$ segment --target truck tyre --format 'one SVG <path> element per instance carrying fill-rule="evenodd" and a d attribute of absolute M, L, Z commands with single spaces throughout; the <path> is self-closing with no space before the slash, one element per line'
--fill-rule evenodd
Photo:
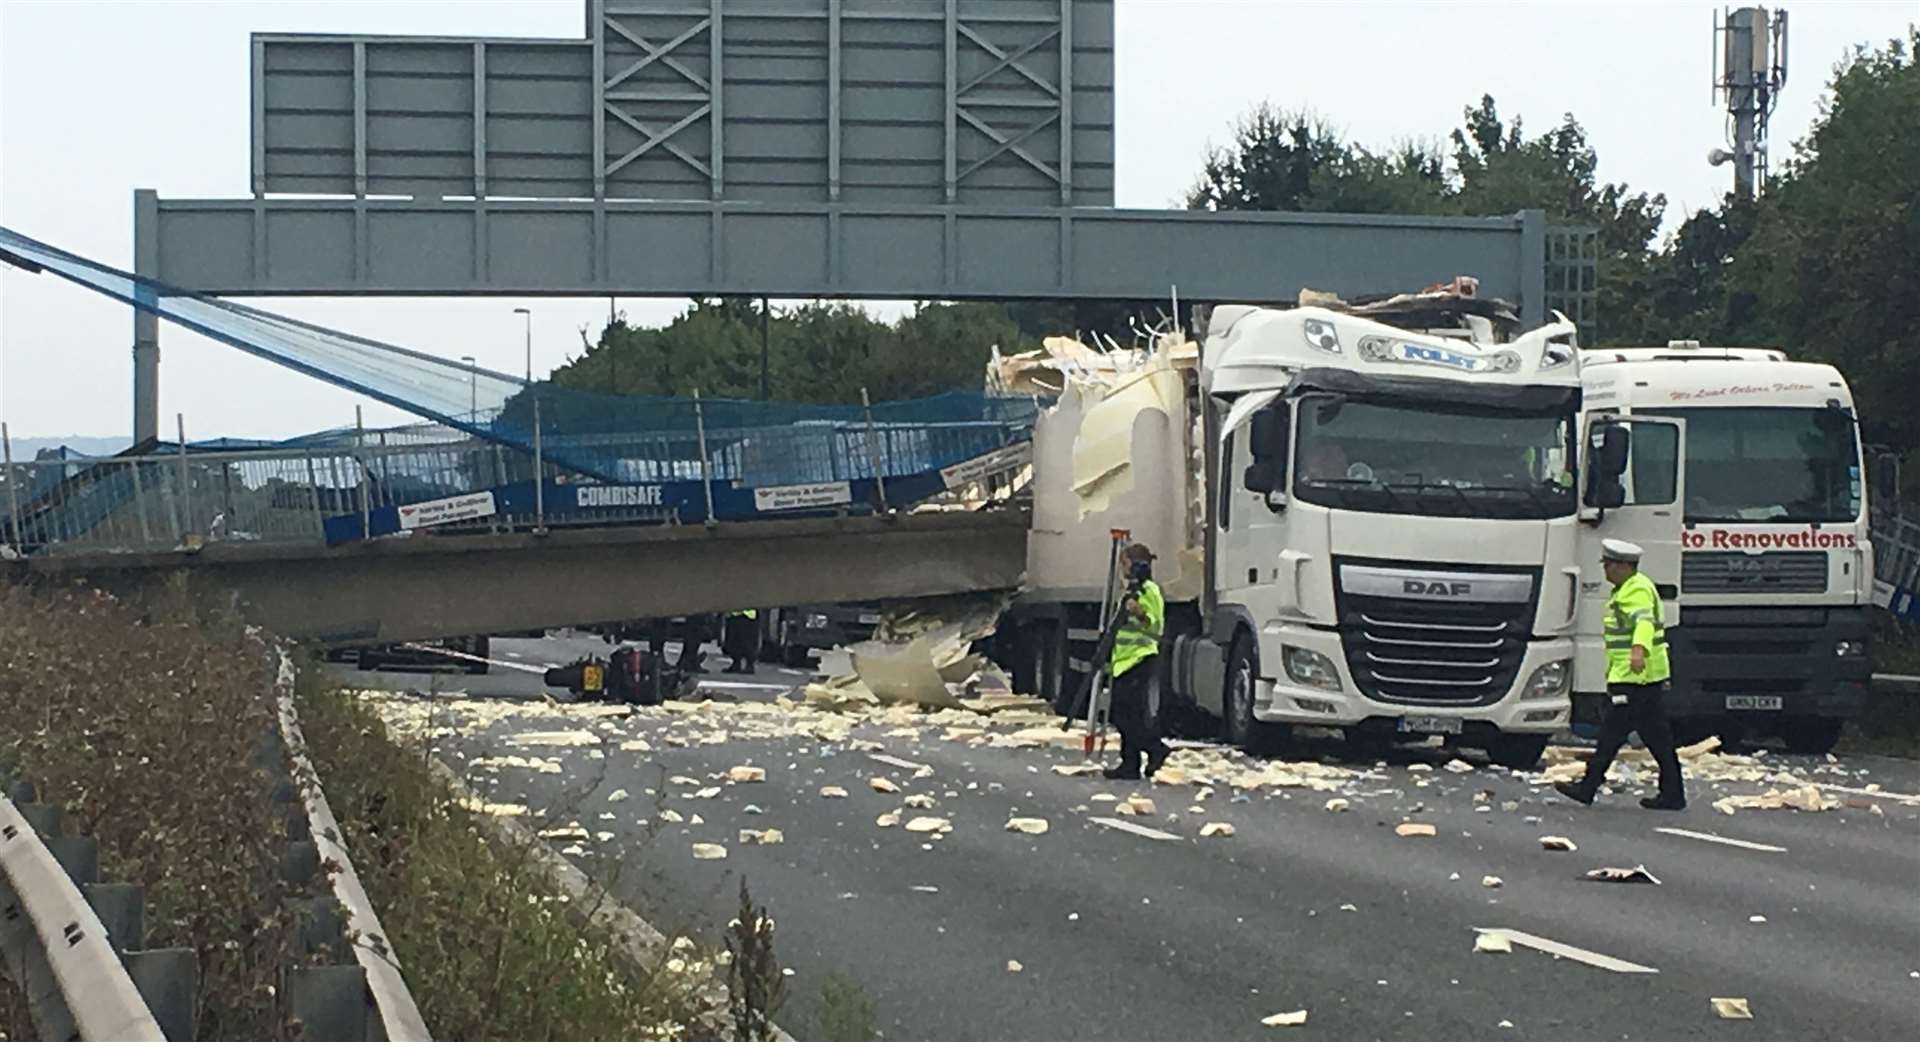
<path fill-rule="evenodd" d="M 486 659 L 490 653 L 490 638 L 486 636 L 474 637 L 470 644 L 470 653 L 481 661 L 466 661 L 465 666 L 465 672 L 471 675 L 484 675 L 489 672 L 490 664 Z"/>
<path fill-rule="evenodd" d="M 1837 717 L 1793 717 L 1782 722 L 1781 735 L 1788 751 L 1797 754 L 1822 755 L 1831 751 L 1841 734 L 1845 720 Z"/>
<path fill-rule="evenodd" d="M 1527 734 L 1499 733 L 1491 740 L 1487 748 L 1489 759 L 1497 765 L 1516 770 L 1531 770 L 1537 767 L 1551 736 L 1544 734 Z"/>
<path fill-rule="evenodd" d="M 1229 744 L 1251 753 L 1269 752 L 1282 743 L 1291 731 L 1287 726 L 1263 723 L 1253 717 L 1254 686 L 1258 671 L 1257 653 L 1248 634 L 1241 632 L 1234 639 L 1228 657 L 1223 704 L 1225 714 L 1224 735 Z"/>

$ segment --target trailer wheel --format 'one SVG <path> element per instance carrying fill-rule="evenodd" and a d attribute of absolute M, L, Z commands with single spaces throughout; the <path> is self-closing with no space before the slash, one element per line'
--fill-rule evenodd
<path fill-rule="evenodd" d="M 1788 752 L 1799 754 L 1822 755 L 1831 751 L 1841 734 L 1845 720 L 1837 717 L 1790 717 L 1782 721 L 1781 736 Z"/>
<path fill-rule="evenodd" d="M 1254 688 L 1258 670 L 1257 653 L 1248 634 L 1242 632 L 1235 636 L 1229 653 L 1223 702 L 1225 712 L 1224 729 L 1227 742 L 1250 753 L 1268 752 L 1284 742 L 1291 730 L 1286 725 L 1266 724 L 1253 717 Z"/>

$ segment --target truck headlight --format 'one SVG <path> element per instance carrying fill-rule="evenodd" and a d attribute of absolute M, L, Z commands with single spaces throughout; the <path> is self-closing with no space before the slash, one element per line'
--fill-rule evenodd
<path fill-rule="evenodd" d="M 808 614 L 805 618 L 805 628 L 812 629 L 824 629 L 830 624 L 827 615 L 814 613 L 815 614 Z"/>
<path fill-rule="evenodd" d="M 1567 659 L 1547 663 L 1535 669 L 1528 679 L 1523 690 L 1522 700 L 1535 700 L 1565 695 L 1570 687 L 1571 671 Z"/>
<path fill-rule="evenodd" d="M 1842 640 L 1835 643 L 1835 653 L 1837 657 L 1843 658 L 1864 657 L 1867 652 L 1867 642 L 1858 640 Z"/>
<path fill-rule="evenodd" d="M 1338 672 L 1333 662 L 1325 655 L 1309 649 L 1283 645 L 1282 652 L 1283 666 L 1288 677 L 1295 682 L 1309 686 L 1328 690 L 1339 691 L 1342 685 Z"/>

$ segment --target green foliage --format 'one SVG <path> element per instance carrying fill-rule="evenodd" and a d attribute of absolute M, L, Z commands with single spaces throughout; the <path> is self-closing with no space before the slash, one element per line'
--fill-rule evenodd
<path fill-rule="evenodd" d="M 1008 352 L 1026 349 L 1029 339 L 1000 305 L 977 303 L 922 303 L 895 323 L 880 322 L 856 306 L 840 302 L 816 302 L 774 311 L 766 318 L 768 389 L 774 401 L 857 403 L 863 386 L 875 401 L 924 396 L 958 388 L 978 389 L 992 347 Z M 558 386 L 605 393 L 687 396 L 697 390 L 705 397 L 760 398 L 762 306 L 755 300 L 701 300 L 661 329 L 637 328 L 618 321 L 605 328 L 596 341 L 582 333 L 584 354 L 553 372 Z"/>
<path fill-rule="evenodd" d="M 1236 126 L 1233 145 L 1212 151 L 1187 201 L 1191 208 L 1218 210 L 1272 210 L 1441 215 L 1496 215 L 1541 208 L 1556 223 L 1591 224 L 1599 228 L 1601 273 L 1598 308 L 1603 329 L 1616 317 L 1629 314 L 1644 278 L 1648 251 L 1664 216 L 1666 199 L 1597 180 L 1598 157 L 1580 124 L 1569 113 L 1548 133 L 1528 139 L 1519 120 L 1504 121 L 1491 96 L 1483 96 L 1478 105 L 1463 110 L 1463 125 L 1450 133 L 1451 154 L 1423 141 L 1405 141 L 1380 153 L 1344 139 L 1331 125 L 1310 111 L 1287 112 L 1262 103 Z M 1456 272 L 1434 272 L 1436 280 Z"/>
<path fill-rule="evenodd" d="M 735 1042 L 770 1042 L 776 1032 L 772 1019 L 785 1000 L 785 981 L 773 949 L 772 941 L 775 924 L 764 907 L 754 903 L 744 875 L 740 883 L 738 911 L 727 932 L 729 1006 L 735 1026 Z"/>
<path fill-rule="evenodd" d="M 1919 30 L 1878 50 L 1863 50 L 1837 68 L 1818 119 L 1760 205 L 1752 234 L 1741 244 L 1728 265 L 1729 281 L 1751 297 L 1751 311 L 1731 296 L 1727 308 L 1731 335 L 1783 344 L 1796 355 L 1830 361 L 1849 376 L 1869 437 L 1907 449 L 1920 444 L 1920 414 L 1913 409 L 1914 388 L 1920 387 L 1920 332 L 1914 314 L 1920 303 L 1920 134 Z"/>
<path fill-rule="evenodd" d="M 819 1042 L 875 1042 L 880 1036 L 874 1004 L 864 990 L 848 976 L 834 972 L 828 974 L 823 982 L 817 1015 Z"/>
<path fill-rule="evenodd" d="M 0 763 L 37 785 L 42 801 L 63 805 L 70 830 L 98 839 L 102 879 L 141 884 L 146 896 L 145 947 L 189 946 L 199 961 L 198 1038 L 211 1042 L 292 1038 L 274 990 L 293 952 L 288 901 L 307 892 L 282 881 L 278 871 L 289 837 L 271 799 L 279 768 L 256 755 L 276 724 L 271 691 L 275 675 L 260 645 L 248 639 L 233 619 L 199 611 L 179 588 L 149 604 L 135 606 L 78 586 L 42 590 L 0 585 Z M 0 996 L 0 1007 L 11 1007 L 16 994 Z"/>

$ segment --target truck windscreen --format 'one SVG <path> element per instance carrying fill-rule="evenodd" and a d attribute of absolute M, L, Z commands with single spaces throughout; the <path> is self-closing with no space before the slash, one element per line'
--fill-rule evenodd
<path fill-rule="evenodd" d="M 1309 395 L 1299 400 L 1293 494 L 1306 502 L 1337 508 L 1425 516 L 1467 516 L 1532 519 L 1568 516 L 1575 511 L 1571 415 L 1509 415 L 1482 409 L 1456 410 L 1409 403 L 1352 400 L 1334 396 Z"/>
<path fill-rule="evenodd" d="M 1857 519 L 1862 505 L 1857 434 L 1852 418 L 1836 409 L 1811 407 L 1697 407 L 1677 409 L 1644 409 L 1635 412 L 1674 416 L 1687 420 L 1687 453 L 1685 463 L 1686 522 L 1836 522 Z"/>

